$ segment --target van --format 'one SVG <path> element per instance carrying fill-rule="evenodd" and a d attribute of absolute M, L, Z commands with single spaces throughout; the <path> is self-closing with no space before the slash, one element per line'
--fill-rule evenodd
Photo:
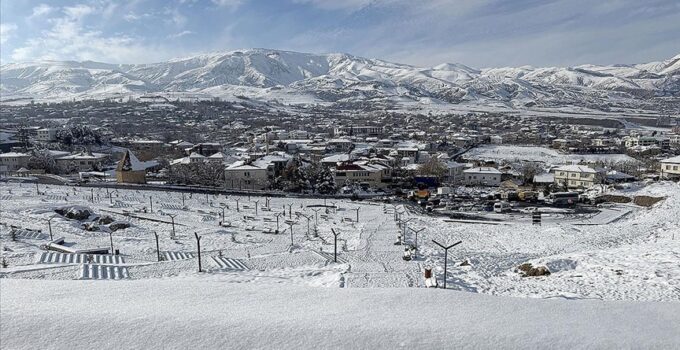
<path fill-rule="evenodd" d="M 511 207 L 509 203 L 505 202 L 495 202 L 493 208 L 494 212 L 498 213 L 502 213 L 511 209 Z"/>

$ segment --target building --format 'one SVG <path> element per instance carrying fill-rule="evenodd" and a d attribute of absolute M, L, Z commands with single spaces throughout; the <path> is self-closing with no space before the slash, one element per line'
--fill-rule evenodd
<path fill-rule="evenodd" d="M 55 158 L 56 165 L 65 172 L 83 172 L 97 170 L 97 169 L 108 155 L 101 153 L 82 152 Z"/>
<path fill-rule="evenodd" d="M 446 172 L 442 180 L 447 183 L 456 184 L 462 183 L 464 179 L 464 175 L 463 172 L 466 164 L 454 162 L 456 161 L 449 161 L 443 162 L 446 168 Z"/>
<path fill-rule="evenodd" d="M 499 186 L 501 183 L 501 177 L 502 173 L 498 169 L 491 167 L 478 167 L 469 169 L 463 171 L 463 177 L 464 175 L 463 183 L 467 185 Z"/>
<path fill-rule="evenodd" d="M 37 130 L 36 140 L 38 141 L 45 142 L 49 142 L 56 141 L 57 129 L 49 128 L 45 128 Z"/>
<path fill-rule="evenodd" d="M 368 136 L 381 136 L 384 132 L 384 128 L 381 126 L 339 126 L 334 128 L 333 133 L 334 135 L 338 135 L 361 136 L 361 137 Z"/>
<path fill-rule="evenodd" d="M 129 150 L 125 152 L 123 157 L 119 162 L 116 169 L 116 179 L 118 183 L 131 183 L 142 184 L 146 183 L 146 170 L 152 162 L 141 162 Z"/>
<path fill-rule="evenodd" d="M 270 173 L 273 173 L 273 164 L 261 161 L 254 161 L 246 160 L 244 161 L 237 161 L 225 168 L 225 187 L 231 189 L 244 189 L 263 190 L 267 188 L 269 183 Z"/>
<path fill-rule="evenodd" d="M 554 177 L 554 186 L 565 187 L 572 189 L 575 188 L 589 188 L 600 182 L 597 176 L 598 172 L 594 169 L 587 166 L 577 165 L 567 165 L 563 166 L 557 167 L 552 170 Z"/>
<path fill-rule="evenodd" d="M 368 161 L 356 161 L 354 162 L 342 163 L 333 170 L 333 175 L 335 183 L 338 187 L 341 187 L 348 183 L 362 185 L 374 188 L 383 188 L 387 186 L 391 183 L 392 175 L 392 168 L 387 165 L 380 162 Z"/>
<path fill-rule="evenodd" d="M 27 168 L 30 155 L 25 153 L 11 152 L 0 154 L 0 166 L 3 166 L 3 172 L 11 173 L 15 172 L 21 168 Z"/>
<path fill-rule="evenodd" d="M 666 159 L 660 161 L 661 166 L 660 173 L 660 177 L 663 179 L 680 179 L 680 156 L 670 158 Z"/>

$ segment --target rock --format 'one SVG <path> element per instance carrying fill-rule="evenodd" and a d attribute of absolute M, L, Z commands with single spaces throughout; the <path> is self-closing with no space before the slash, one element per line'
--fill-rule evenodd
<path fill-rule="evenodd" d="M 522 277 L 530 277 L 543 276 L 547 276 L 551 274 L 548 268 L 544 266 L 533 267 L 532 264 L 528 263 L 523 263 L 525 264 L 519 265 L 517 269 L 522 272 Z"/>
<path fill-rule="evenodd" d="M 83 224 L 83 229 L 87 231 L 99 231 L 99 226 L 94 222 L 90 222 L 92 223 L 87 223 Z"/>
<path fill-rule="evenodd" d="M 464 260 L 459 266 L 470 266 L 470 262 L 469 264 L 468 260 Z"/>
<path fill-rule="evenodd" d="M 108 216 L 103 216 L 98 219 L 98 223 L 102 225 L 107 225 L 112 223 L 116 220 L 110 216 L 106 215 Z"/>
<path fill-rule="evenodd" d="M 67 207 L 55 209 L 55 212 L 69 219 L 81 221 L 88 219 L 93 213 L 87 208 L 83 207 L 74 206 L 72 207 Z"/>
<path fill-rule="evenodd" d="M 122 221 L 119 221 L 112 223 L 107 227 L 113 232 L 114 232 L 118 230 L 129 228 L 131 226 L 129 223 Z"/>

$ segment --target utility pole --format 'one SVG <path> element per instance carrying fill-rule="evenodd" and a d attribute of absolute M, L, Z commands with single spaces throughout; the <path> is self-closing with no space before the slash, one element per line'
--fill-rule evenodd
<path fill-rule="evenodd" d="M 444 272 L 444 279 L 443 288 L 446 289 L 447 274 L 447 270 L 448 250 L 451 248 L 457 245 L 462 243 L 462 241 L 459 241 L 451 245 L 447 246 L 445 246 L 439 243 L 434 240 L 431 241 L 433 242 L 445 250 Z"/>
<path fill-rule="evenodd" d="M 174 218 L 178 215 L 176 214 L 168 214 L 169 217 L 171 217 L 172 227 L 172 232 L 171 239 L 175 239 L 175 223 Z"/>
<path fill-rule="evenodd" d="M 197 241 L 197 246 L 198 264 L 198 272 L 202 272 L 201 257 L 200 241 L 201 237 L 195 232 L 195 236 Z"/>
<path fill-rule="evenodd" d="M 340 233 L 336 233 L 336 232 L 332 227 L 331 230 L 334 236 L 334 262 L 338 263 L 337 262 L 337 238 L 339 234 Z"/>
<path fill-rule="evenodd" d="M 36 179 L 36 195 L 40 195 L 39 189 L 39 185 Z"/>
<path fill-rule="evenodd" d="M 95 189 L 91 188 L 91 202 L 94 203 L 94 190 Z"/>
<path fill-rule="evenodd" d="M 160 252 L 159 247 L 159 239 L 158 234 L 154 231 L 153 233 L 155 237 L 157 250 L 157 259 L 159 263 L 161 260 Z"/>

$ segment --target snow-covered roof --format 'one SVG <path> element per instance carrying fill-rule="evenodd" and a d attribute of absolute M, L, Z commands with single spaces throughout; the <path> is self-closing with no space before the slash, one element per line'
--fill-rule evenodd
<path fill-rule="evenodd" d="M 322 159 L 321 160 L 322 163 L 333 163 L 349 161 L 351 159 L 349 154 L 335 154 L 326 157 Z"/>
<path fill-rule="evenodd" d="M 669 163 L 680 164 L 680 156 L 677 156 L 669 158 L 662 160 L 661 159 L 661 163 Z"/>
<path fill-rule="evenodd" d="M 467 169 L 462 172 L 467 173 L 474 173 L 493 174 L 499 174 L 500 176 L 501 172 L 497 169 L 492 167 L 477 167 L 475 168 Z"/>
<path fill-rule="evenodd" d="M 554 174 L 550 173 L 541 173 L 543 174 L 538 174 L 534 176 L 533 181 L 535 183 L 553 183 L 554 181 Z"/>
<path fill-rule="evenodd" d="M 583 173 L 596 173 L 598 172 L 594 169 L 587 166 L 577 165 L 566 165 L 562 166 L 559 166 L 553 169 L 556 171 L 576 172 Z"/>
<path fill-rule="evenodd" d="M 30 155 L 25 153 L 13 152 L 6 152 L 8 153 L 4 153 L 0 154 L 0 157 L 5 158 L 24 157 L 29 157 Z"/>

